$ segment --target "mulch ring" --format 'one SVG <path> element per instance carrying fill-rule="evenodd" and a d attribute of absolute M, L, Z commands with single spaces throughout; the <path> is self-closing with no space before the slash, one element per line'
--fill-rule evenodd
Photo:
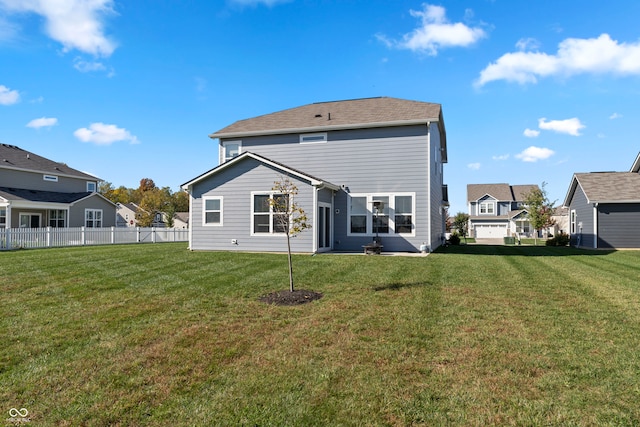
<path fill-rule="evenodd" d="M 264 295 L 258 299 L 260 301 L 269 304 L 289 306 L 305 304 L 322 298 L 323 294 L 321 293 L 308 290 L 295 290 L 292 292 L 288 290 L 281 290 Z"/>

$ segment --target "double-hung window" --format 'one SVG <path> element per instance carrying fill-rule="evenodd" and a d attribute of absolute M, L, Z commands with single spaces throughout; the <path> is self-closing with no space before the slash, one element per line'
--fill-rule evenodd
<path fill-rule="evenodd" d="M 221 162 L 225 162 L 233 158 L 238 156 L 241 152 L 241 148 L 242 146 L 241 141 L 237 140 L 235 141 L 223 141 L 221 149 Z"/>
<path fill-rule="evenodd" d="M 85 209 L 85 227 L 90 228 L 98 228 L 102 227 L 102 209 Z"/>
<path fill-rule="evenodd" d="M 485 214 L 489 215 L 495 213 L 495 202 L 491 201 L 485 201 L 480 203 L 480 214 L 484 215 Z"/>
<path fill-rule="evenodd" d="M 61 228 L 65 227 L 66 211 L 64 210 L 50 210 L 49 213 L 49 227 L 57 228 Z"/>
<path fill-rule="evenodd" d="M 287 214 L 279 212 L 273 205 L 282 206 L 286 206 L 286 195 L 282 194 L 269 192 L 270 193 L 256 193 L 252 194 L 252 234 L 269 234 L 286 233 L 289 226 L 289 219 Z M 276 200 L 274 204 L 270 203 L 270 199 Z"/>
<path fill-rule="evenodd" d="M 203 199 L 203 226 L 223 226 L 223 197 L 209 197 L 205 196 Z"/>
<path fill-rule="evenodd" d="M 0 208 L 0 228 L 6 228 L 6 222 L 7 218 L 6 209 L 2 208 Z"/>
<path fill-rule="evenodd" d="M 349 196 L 348 235 L 412 235 L 415 231 L 415 193 L 398 193 L 394 194 L 353 194 Z"/>

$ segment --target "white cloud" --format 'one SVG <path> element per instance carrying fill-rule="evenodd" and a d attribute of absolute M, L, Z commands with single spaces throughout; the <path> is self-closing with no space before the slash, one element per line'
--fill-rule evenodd
<path fill-rule="evenodd" d="M 540 132 L 540 131 L 527 128 L 528 129 L 525 129 L 523 133 L 525 137 L 534 138 L 539 136 Z"/>
<path fill-rule="evenodd" d="M 616 112 L 613 113 L 613 114 L 609 116 L 609 119 L 613 120 L 616 119 L 624 117 L 620 114 Z"/>
<path fill-rule="evenodd" d="M 472 170 L 479 170 L 481 166 L 481 164 L 477 162 L 475 163 L 471 163 L 467 165 L 468 168 Z"/>
<path fill-rule="evenodd" d="M 533 38 L 524 38 L 519 40 L 516 44 L 516 48 L 521 51 L 531 50 L 535 50 L 539 49 L 540 45 L 539 41 Z"/>
<path fill-rule="evenodd" d="M 401 41 L 395 41 L 389 40 L 385 35 L 377 35 L 378 39 L 385 43 L 389 47 L 393 47 L 426 53 L 432 56 L 437 55 L 439 49 L 458 46 L 465 47 L 473 44 L 486 36 L 485 31 L 478 27 L 470 27 L 460 22 L 451 24 L 445 16 L 446 12 L 444 7 L 433 5 L 423 4 L 423 10 L 410 10 L 411 16 L 421 19 L 421 25 L 411 32 L 404 35 Z M 467 15 L 472 12 L 466 10 Z"/>
<path fill-rule="evenodd" d="M 551 54 L 529 51 L 522 51 L 505 54 L 482 70 L 479 78 L 475 81 L 475 86 L 481 86 L 492 81 L 504 80 L 521 84 L 530 83 L 535 83 L 541 78 L 555 75 L 566 76 L 589 73 L 593 74 L 640 75 L 640 42 L 632 43 L 621 43 L 611 39 L 608 34 L 602 34 L 597 38 L 585 39 L 569 38 L 562 41 L 559 45 L 556 54 Z M 527 44 L 519 44 L 518 48 L 527 47 Z"/>
<path fill-rule="evenodd" d="M 82 142 L 90 142 L 99 145 L 109 145 L 118 141 L 130 141 L 131 144 L 135 144 L 139 143 L 137 137 L 132 135 L 127 129 L 119 128 L 115 125 L 97 122 L 90 125 L 89 128 L 82 128 L 78 129 L 74 132 L 74 136 Z"/>
<path fill-rule="evenodd" d="M 41 117 L 43 118 L 34 119 L 29 122 L 26 126 L 27 127 L 38 129 L 44 127 L 49 127 L 53 126 L 57 124 L 58 120 L 57 118 L 51 118 Z"/>
<path fill-rule="evenodd" d="M 574 136 L 580 136 L 580 129 L 587 127 L 583 124 L 582 124 L 578 118 L 574 118 L 563 120 L 556 120 L 546 121 L 546 118 L 539 118 L 539 128 L 545 130 L 550 130 L 559 133 L 563 133 L 568 134 Z"/>
<path fill-rule="evenodd" d="M 503 154 L 505 155 L 492 156 L 492 159 L 498 161 L 503 161 L 509 159 L 510 155 L 508 154 Z"/>
<path fill-rule="evenodd" d="M 74 58 L 74 68 L 81 72 L 105 71 L 106 69 L 105 65 L 100 62 L 96 61 L 88 62 L 78 57 Z"/>
<path fill-rule="evenodd" d="M 525 162 L 535 162 L 539 160 L 544 160 L 555 154 L 553 150 L 547 148 L 543 148 L 534 146 L 530 146 L 522 152 L 514 156 L 519 159 Z"/>
<path fill-rule="evenodd" d="M 14 104 L 18 102 L 20 98 L 20 93 L 16 90 L 11 90 L 4 85 L 0 85 L 0 105 L 9 105 Z"/>
<path fill-rule="evenodd" d="M 116 44 L 105 36 L 103 27 L 105 16 L 113 14 L 113 0 L 0 0 L 0 9 L 10 13 L 21 13 L 28 12 L 37 14 L 43 17 L 45 22 L 45 30 L 48 36 L 62 44 L 65 53 L 74 49 L 97 56 L 110 56 L 115 49 Z"/>

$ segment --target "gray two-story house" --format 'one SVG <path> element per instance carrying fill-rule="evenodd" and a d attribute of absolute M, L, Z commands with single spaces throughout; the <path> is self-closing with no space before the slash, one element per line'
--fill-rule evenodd
<path fill-rule="evenodd" d="M 360 251 L 377 237 L 385 251 L 407 251 L 434 250 L 444 240 L 447 189 L 443 182 L 443 164 L 447 162 L 446 133 L 440 104 L 380 97 L 310 104 L 236 122 L 209 136 L 219 141 L 219 165 L 182 185 L 190 196 L 189 240 L 190 250 L 286 251 L 286 240 L 266 199 L 277 196 L 272 189 L 275 182 L 286 176 L 294 182 L 299 191 L 295 202 L 304 209 L 312 228 L 292 239 L 292 251 L 310 253 L 326 251 Z"/>
<path fill-rule="evenodd" d="M 610 249 L 615 248 L 640 249 L 640 155 L 639 153 L 628 172 L 603 172 L 575 173 L 572 178 L 563 205 L 569 210 L 569 229 L 572 246 L 596 249 Z"/>
<path fill-rule="evenodd" d="M 99 179 L 93 176 L 72 168 L 63 163 L 55 162 L 13 145 L 0 144 L 0 228 L 80 227 L 109 227 L 115 225 L 116 209 L 115 205 L 97 192 Z"/>
<path fill-rule="evenodd" d="M 531 228 L 524 205 L 524 200 L 527 194 L 534 188 L 540 188 L 536 185 L 511 185 L 504 183 L 496 184 L 467 184 L 467 200 L 470 218 L 469 223 L 469 236 L 477 238 L 500 238 L 512 236 L 530 237 L 535 230 Z"/>

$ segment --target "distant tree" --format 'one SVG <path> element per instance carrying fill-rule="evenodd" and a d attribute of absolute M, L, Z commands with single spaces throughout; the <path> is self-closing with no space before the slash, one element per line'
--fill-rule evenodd
<path fill-rule="evenodd" d="M 189 211 L 189 197 L 187 192 L 181 190 L 172 194 L 172 202 L 176 212 L 185 212 Z"/>
<path fill-rule="evenodd" d="M 279 180 L 275 181 L 273 187 L 274 195 L 268 201 L 274 213 L 274 219 L 277 230 L 286 233 L 288 256 L 289 279 L 290 291 L 294 293 L 294 283 L 290 240 L 306 229 L 311 228 L 311 226 L 304 210 L 296 203 L 295 198 L 298 193 L 298 189 L 291 179 L 286 176 L 282 176 Z"/>
<path fill-rule="evenodd" d="M 111 182 L 104 181 L 100 181 L 98 184 L 98 188 L 97 192 L 102 195 L 108 198 L 108 196 L 107 196 L 110 192 L 114 190 L 114 188 Z"/>
<path fill-rule="evenodd" d="M 528 213 L 528 218 L 532 227 L 536 231 L 534 234 L 534 242 L 537 246 L 538 231 L 546 229 L 554 225 L 555 221 L 552 217 L 553 214 L 555 201 L 553 202 L 549 201 L 546 190 L 546 182 L 543 182 L 541 187 L 535 187 L 526 194 L 523 201 Z"/>
<path fill-rule="evenodd" d="M 169 203 L 167 196 L 166 191 L 154 187 L 148 189 L 143 192 L 142 198 L 139 204 L 140 209 L 136 213 L 136 220 L 139 226 L 144 227 L 151 227 L 157 214 L 162 212 Z"/>
<path fill-rule="evenodd" d="M 463 237 L 466 244 L 466 238 L 468 231 L 469 215 L 463 212 L 458 212 L 453 219 L 453 228 L 455 228 L 458 235 Z"/>
<path fill-rule="evenodd" d="M 176 211 L 174 206 L 173 203 L 171 203 L 167 202 L 164 207 L 165 223 L 166 227 L 169 228 L 173 228 L 174 226 L 174 218 Z"/>

